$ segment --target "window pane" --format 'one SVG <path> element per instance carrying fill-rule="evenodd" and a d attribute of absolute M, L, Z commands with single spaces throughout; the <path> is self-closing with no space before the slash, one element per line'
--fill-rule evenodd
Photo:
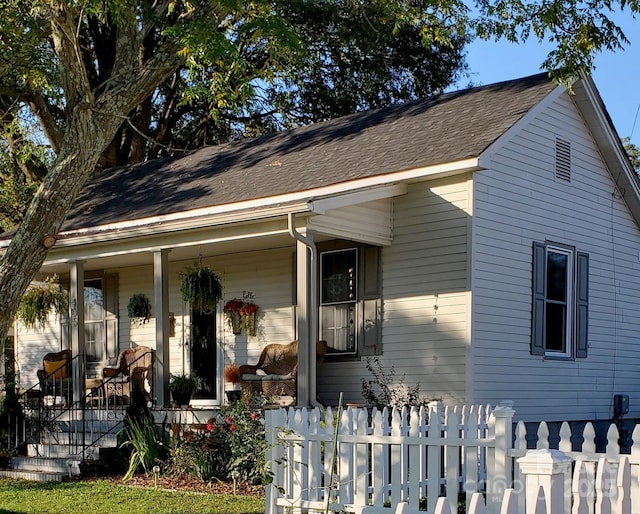
<path fill-rule="evenodd" d="M 90 280 L 85 281 L 84 290 L 85 314 L 85 321 L 92 321 L 103 320 L 103 307 L 104 303 L 102 287 L 102 280 Z"/>
<path fill-rule="evenodd" d="M 566 301 L 567 287 L 567 276 L 568 256 L 565 254 L 557 253 L 550 251 L 547 254 L 547 299 L 564 302 Z"/>
<path fill-rule="evenodd" d="M 321 339 L 326 340 L 329 347 L 341 352 L 355 352 L 355 308 L 353 304 L 344 304 L 340 305 L 325 306 L 321 307 Z"/>
<path fill-rule="evenodd" d="M 566 338 L 566 306 L 562 304 L 546 303 L 546 351 L 552 351 L 565 352 L 566 350 L 565 344 Z"/>
<path fill-rule="evenodd" d="M 89 362 L 98 362 L 103 360 L 104 356 L 104 346 L 103 321 L 97 322 L 85 322 L 85 340 L 87 360 Z"/>
<path fill-rule="evenodd" d="M 356 250 L 323 253 L 321 257 L 321 286 L 322 288 L 321 299 L 322 304 L 327 304 L 343 302 L 351 302 L 356 301 L 356 293 L 357 289 L 356 278 L 356 270 L 357 254 Z"/>
<path fill-rule="evenodd" d="M 88 362 L 101 362 L 105 357 L 104 311 L 103 307 L 104 301 L 102 283 L 101 279 L 85 280 L 84 287 L 85 323 L 85 344 L 87 359 Z"/>

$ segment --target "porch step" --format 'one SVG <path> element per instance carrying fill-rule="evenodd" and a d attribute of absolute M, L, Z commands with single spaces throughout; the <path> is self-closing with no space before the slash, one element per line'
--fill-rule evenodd
<path fill-rule="evenodd" d="M 68 473 L 54 472 L 27 471 L 25 470 L 0 470 L 0 477 L 20 479 L 39 482 L 61 482 L 69 479 Z"/>
<path fill-rule="evenodd" d="M 15 471 L 23 471 L 47 473 L 58 473 L 77 476 L 80 474 L 80 459 L 74 458 L 57 458 L 35 457 L 13 457 L 11 460 L 11 468 Z"/>
<path fill-rule="evenodd" d="M 75 432 L 70 434 L 67 432 L 64 431 L 60 432 L 45 432 L 41 434 L 41 443 L 47 445 L 61 445 L 82 446 L 83 444 L 87 446 L 95 444 L 101 447 L 114 447 L 118 445 L 117 433 L 102 434 L 98 433 L 87 433 Z"/>
<path fill-rule="evenodd" d="M 29 458 L 65 459 L 73 459 L 82 460 L 82 447 L 80 446 L 76 447 L 62 444 L 29 444 L 27 447 L 27 454 Z M 86 447 L 84 457 L 85 459 L 98 460 L 100 452 L 100 447 L 96 446 Z"/>

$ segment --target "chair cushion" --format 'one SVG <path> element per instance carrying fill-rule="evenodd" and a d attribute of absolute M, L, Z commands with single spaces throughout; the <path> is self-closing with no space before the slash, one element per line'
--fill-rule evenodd
<path fill-rule="evenodd" d="M 67 365 L 68 361 L 64 359 L 63 360 L 51 361 L 44 360 L 44 368 L 47 375 L 50 378 L 56 379 L 56 380 L 68 378 L 67 373 Z"/>
<path fill-rule="evenodd" d="M 265 380 L 263 381 L 276 380 L 292 380 L 292 373 L 283 375 L 275 374 L 264 375 L 246 374 L 242 374 L 242 381 L 260 381 Z"/>

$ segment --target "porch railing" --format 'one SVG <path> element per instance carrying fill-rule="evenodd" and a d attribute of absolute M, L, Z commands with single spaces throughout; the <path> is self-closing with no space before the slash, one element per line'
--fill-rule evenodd
<path fill-rule="evenodd" d="M 27 454 L 28 445 L 33 445 L 31 452 L 39 456 L 56 456 L 46 445 L 59 445 L 67 447 L 61 454 L 85 459 L 110 436 L 114 437 L 121 428 L 128 408 L 137 402 L 143 402 L 150 407 L 154 377 L 155 361 L 145 353 L 127 365 L 123 365 L 117 375 L 102 379 L 82 379 L 81 398 L 75 399 L 73 380 L 55 377 L 55 372 L 46 375 L 44 391 L 42 384 L 37 384 L 20 394 L 6 399 L 4 430 L 0 435 L 0 446 L 22 455 Z M 138 371 L 145 359 L 151 361 L 150 369 L 142 376 Z M 77 367 L 84 355 L 77 355 L 71 359 L 71 366 Z"/>

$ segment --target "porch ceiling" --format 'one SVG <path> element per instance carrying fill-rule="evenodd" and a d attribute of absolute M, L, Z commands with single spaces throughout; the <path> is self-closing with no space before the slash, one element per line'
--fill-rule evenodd
<path fill-rule="evenodd" d="M 278 248 L 295 247 L 295 240 L 289 235 L 286 219 L 275 219 L 257 224 L 235 224 L 227 227 L 205 228 L 169 234 L 163 234 L 105 242 L 97 241 L 79 246 L 55 248 L 51 251 L 42 269 L 42 273 L 54 273 L 63 274 L 68 272 L 70 263 L 83 260 L 85 270 L 105 270 L 153 264 L 153 252 L 162 249 L 169 249 L 168 258 L 170 262 L 196 259 L 201 255 L 209 257 Z M 316 234 L 315 239 L 319 242 L 334 237 L 328 235 Z M 304 229 L 304 222 L 299 225 L 297 229 Z"/>

